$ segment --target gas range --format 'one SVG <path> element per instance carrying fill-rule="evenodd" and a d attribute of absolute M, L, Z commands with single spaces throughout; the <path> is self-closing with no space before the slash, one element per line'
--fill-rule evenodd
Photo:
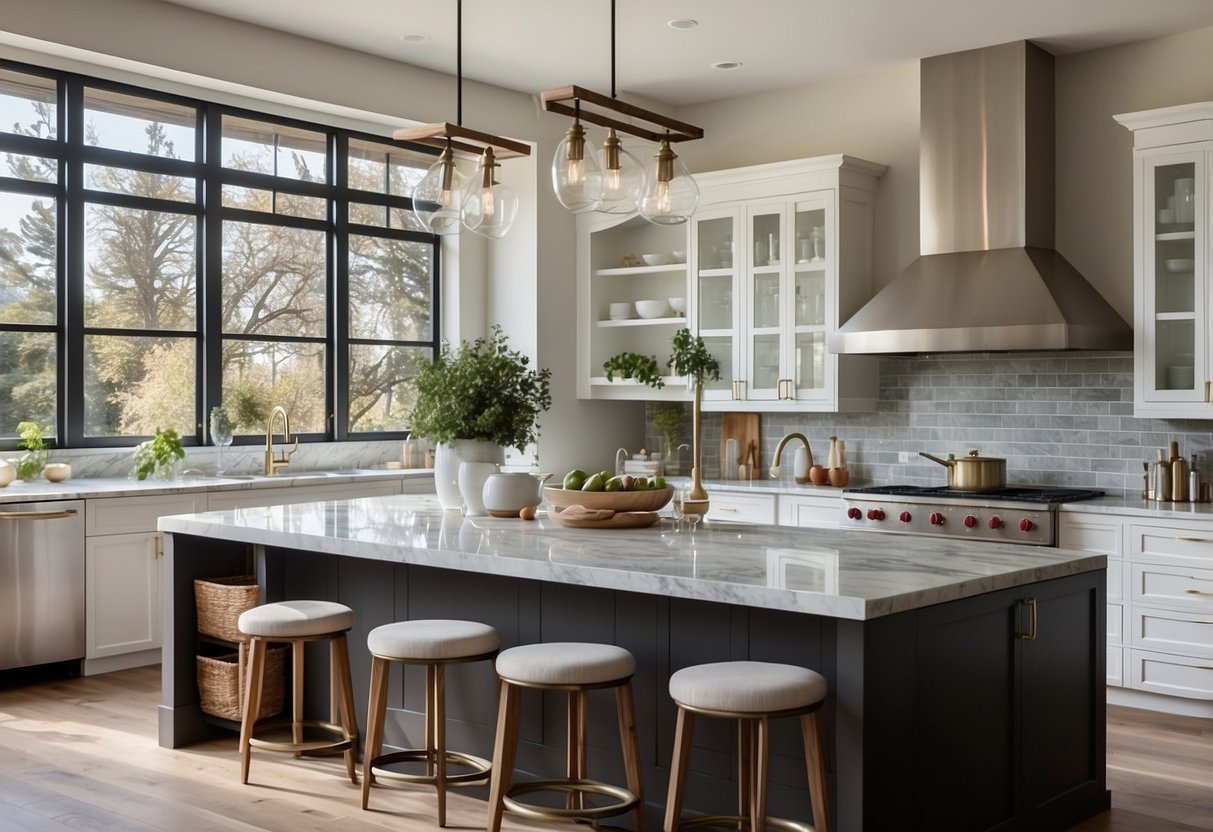
<path fill-rule="evenodd" d="M 943 487 L 895 486 L 844 489 L 842 528 L 859 528 L 864 530 L 1046 546 L 1056 546 L 1056 511 L 1059 504 L 1103 496 L 1104 492 L 1096 490 L 1041 487 L 1012 487 L 993 492 L 963 492 Z"/>

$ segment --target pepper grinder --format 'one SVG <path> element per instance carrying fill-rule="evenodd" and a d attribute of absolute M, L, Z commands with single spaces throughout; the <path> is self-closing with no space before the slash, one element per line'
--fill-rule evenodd
<path fill-rule="evenodd" d="M 1188 501 L 1194 503 L 1200 501 L 1201 485 L 1197 468 L 1197 454 L 1193 453 L 1190 459 L 1190 464 L 1188 472 Z"/>
<path fill-rule="evenodd" d="M 1187 461 L 1181 456 L 1177 456 L 1171 463 L 1171 500 L 1178 502 L 1188 502 L 1188 478 Z"/>

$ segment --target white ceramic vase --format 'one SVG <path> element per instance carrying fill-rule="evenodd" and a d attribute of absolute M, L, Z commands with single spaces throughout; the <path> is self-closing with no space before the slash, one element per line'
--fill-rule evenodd
<path fill-rule="evenodd" d="M 463 505 L 467 515 L 480 516 L 487 514 L 483 493 L 486 481 L 489 477 L 497 472 L 498 464 L 491 462 L 474 462 L 462 461 L 459 467 L 458 481 Z"/>
<path fill-rule="evenodd" d="M 459 510 L 464 506 L 459 486 L 459 468 L 461 462 L 491 462 L 499 465 L 504 463 L 504 448 L 486 440 L 454 440 L 451 444 L 439 443 L 435 448 L 434 471 L 435 487 L 440 505 L 447 510 Z"/>

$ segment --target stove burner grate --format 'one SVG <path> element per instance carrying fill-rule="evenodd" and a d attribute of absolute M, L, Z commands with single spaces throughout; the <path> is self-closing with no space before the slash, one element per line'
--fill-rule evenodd
<path fill-rule="evenodd" d="M 976 492 L 955 490 L 947 487 L 893 485 L 844 489 L 844 495 L 892 495 L 914 497 L 926 500 L 940 498 L 954 498 L 978 501 L 1012 501 L 1031 502 L 1050 505 L 1103 497 L 1105 492 L 1099 490 L 1024 486 L 1008 488 L 992 492 Z"/>

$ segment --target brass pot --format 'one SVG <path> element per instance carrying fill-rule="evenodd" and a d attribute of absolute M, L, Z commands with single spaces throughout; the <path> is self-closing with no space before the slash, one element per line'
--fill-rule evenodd
<path fill-rule="evenodd" d="M 971 450 L 967 456 L 958 458 L 949 453 L 947 460 L 921 451 L 920 455 L 948 468 L 948 487 L 959 491 L 978 492 L 990 492 L 1004 489 L 1006 481 L 1006 460 L 1002 458 L 981 457 L 978 450 Z"/>

